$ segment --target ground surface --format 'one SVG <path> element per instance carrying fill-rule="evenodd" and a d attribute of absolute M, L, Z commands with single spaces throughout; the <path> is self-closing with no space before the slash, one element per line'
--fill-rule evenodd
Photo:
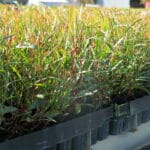
<path fill-rule="evenodd" d="M 143 124 L 138 127 L 137 131 L 133 132 L 124 133 L 120 135 L 116 136 L 110 136 L 105 140 L 98 142 L 92 148 L 92 150 L 140 150 L 140 147 L 143 147 L 145 145 L 149 145 L 150 143 L 150 122 Z M 146 150 L 150 150 L 150 149 L 143 149 Z"/>

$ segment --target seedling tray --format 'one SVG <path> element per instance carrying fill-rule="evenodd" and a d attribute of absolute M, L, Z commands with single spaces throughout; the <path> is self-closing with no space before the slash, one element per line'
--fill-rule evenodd
<path fill-rule="evenodd" d="M 128 103 L 123 104 L 119 105 L 114 105 L 114 113 L 113 117 L 110 122 L 110 134 L 115 135 L 122 134 L 120 133 L 132 130 L 135 130 L 139 124 L 147 122 L 150 120 L 150 96 L 145 96 L 141 98 L 139 98 Z"/>
<path fill-rule="evenodd" d="M 105 121 L 106 120 L 110 119 L 113 115 L 113 109 L 112 107 L 108 107 L 108 108 L 100 110 L 101 111 L 94 112 L 78 118 L 59 124 L 58 125 L 47 128 L 40 131 L 34 132 L 30 134 L 7 141 L 0 143 L 0 149 L 5 150 L 32 150 L 48 150 L 46 149 L 55 150 L 58 146 L 60 150 L 66 148 L 64 147 L 69 147 L 69 143 L 65 141 L 67 141 L 71 140 L 72 145 L 76 145 L 71 148 L 77 150 L 81 150 L 77 148 L 82 146 L 81 139 L 82 138 L 84 134 L 88 134 L 94 129 L 101 127 Z M 60 144 L 59 146 L 57 145 Z"/>
<path fill-rule="evenodd" d="M 90 113 L 80 117 L 56 125 L 42 130 L 38 131 L 10 140 L 0 143 L 0 150 L 57 150 L 91 150 L 91 145 L 96 144 L 97 141 L 104 140 L 110 133 L 115 135 L 123 133 L 121 132 L 126 132 L 137 128 L 137 126 L 150 120 L 150 96 L 144 96 L 146 97 L 139 98 L 133 101 L 120 105 L 116 106 L 116 105 L 102 109 L 98 111 Z"/>

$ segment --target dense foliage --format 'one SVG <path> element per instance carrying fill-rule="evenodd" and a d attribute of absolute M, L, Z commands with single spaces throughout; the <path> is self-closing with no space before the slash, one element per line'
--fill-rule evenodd
<path fill-rule="evenodd" d="M 44 124 L 46 124 L 50 121 L 54 121 L 55 117 L 61 114 L 65 116 L 70 113 L 82 112 L 82 106 L 91 107 L 95 109 L 99 109 L 105 104 L 113 103 L 113 96 L 122 96 L 122 100 L 134 99 L 138 93 L 150 94 L 150 37 L 149 33 L 150 29 L 150 12 L 141 10 L 126 10 L 94 8 L 95 9 L 80 7 L 82 8 L 67 8 L 63 7 L 57 8 L 33 8 L 2 6 L 0 8 L 0 88 L 0 130 L 8 131 L 10 137 L 21 134 L 29 130 L 33 130 Z M 91 98 L 88 104 L 88 97 Z"/>

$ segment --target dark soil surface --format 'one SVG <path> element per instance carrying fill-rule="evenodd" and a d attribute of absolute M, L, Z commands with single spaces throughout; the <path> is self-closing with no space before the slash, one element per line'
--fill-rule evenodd
<path fill-rule="evenodd" d="M 121 104 L 134 100 L 138 98 L 140 98 L 147 95 L 147 93 L 139 90 L 135 90 L 137 91 L 133 91 L 133 94 L 125 93 L 118 95 L 113 95 L 111 98 L 112 104 L 117 103 L 117 104 Z"/>

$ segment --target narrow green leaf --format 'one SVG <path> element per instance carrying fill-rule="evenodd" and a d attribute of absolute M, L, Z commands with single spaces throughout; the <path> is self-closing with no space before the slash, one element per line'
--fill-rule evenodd
<path fill-rule="evenodd" d="M 5 115 L 3 114 L 10 113 L 17 111 L 17 108 L 12 106 L 5 106 L 1 104 L 0 105 L 0 114 Z"/>
<path fill-rule="evenodd" d="M 54 112 L 56 113 L 48 113 L 43 116 L 49 121 L 57 122 L 54 120 L 54 117 L 58 116 L 60 113 L 58 112 Z"/>

